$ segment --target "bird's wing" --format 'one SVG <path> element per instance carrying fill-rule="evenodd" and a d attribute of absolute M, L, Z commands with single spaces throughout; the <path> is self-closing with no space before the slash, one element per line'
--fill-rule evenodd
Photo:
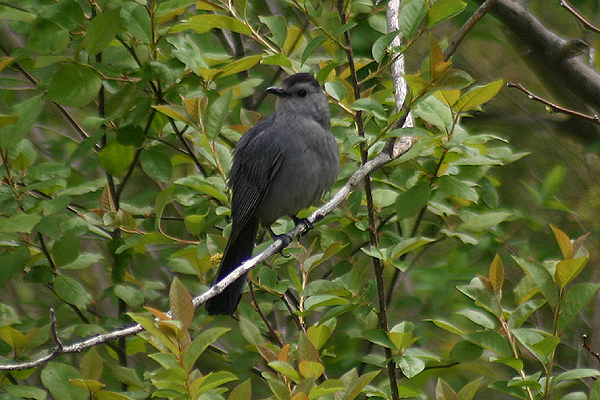
<path fill-rule="evenodd" d="M 249 221 L 267 192 L 274 176 L 282 163 L 284 154 L 277 147 L 277 141 L 273 140 L 275 133 L 273 116 L 269 116 L 261 121 L 245 133 L 236 146 L 232 168 L 229 178 L 229 185 L 232 190 L 232 219 L 233 223 L 231 236 L 237 235 L 239 230 Z"/>

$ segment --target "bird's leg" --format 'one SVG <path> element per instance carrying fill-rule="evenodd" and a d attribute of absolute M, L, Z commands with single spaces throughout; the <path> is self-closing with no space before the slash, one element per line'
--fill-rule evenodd
<path fill-rule="evenodd" d="M 306 218 L 299 218 L 296 216 L 291 216 L 291 218 L 296 226 L 300 225 L 298 224 L 303 224 L 305 229 L 301 235 L 303 236 L 307 234 L 309 230 L 313 230 L 313 224 Z"/>
<path fill-rule="evenodd" d="M 281 239 L 284 244 L 284 248 L 285 247 L 290 244 L 292 240 L 290 236 L 286 234 L 281 234 L 279 235 L 275 234 L 270 226 L 268 226 L 267 229 L 271 237 L 274 242 L 278 240 L 279 239 Z M 283 253 L 283 248 L 279 253 L 282 257 L 287 258 L 291 256 Z"/>

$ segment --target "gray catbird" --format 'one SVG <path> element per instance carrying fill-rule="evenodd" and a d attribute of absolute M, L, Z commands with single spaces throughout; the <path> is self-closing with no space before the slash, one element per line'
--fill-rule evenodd
<path fill-rule="evenodd" d="M 327 100 L 317 80 L 309 73 L 299 73 L 285 78 L 280 87 L 271 87 L 266 90 L 278 97 L 275 113 L 263 119 L 245 133 L 236 145 L 228 184 L 232 191 L 231 215 L 232 228 L 215 281 L 219 281 L 246 260 L 251 258 L 259 222 L 274 235 L 269 226 L 282 216 L 290 216 L 297 222 L 296 214 L 319 200 L 323 193 L 329 189 L 337 178 L 339 170 L 339 152 L 337 144 L 330 130 L 330 113 Z M 243 276 L 205 304 L 209 315 L 230 315 L 237 309 L 247 277 Z"/>

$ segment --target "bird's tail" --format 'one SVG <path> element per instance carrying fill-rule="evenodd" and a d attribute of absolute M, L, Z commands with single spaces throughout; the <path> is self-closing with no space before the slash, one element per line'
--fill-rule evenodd
<path fill-rule="evenodd" d="M 229 239 L 216 277 L 213 284 L 217 283 L 226 276 L 243 262 L 252 257 L 255 238 L 258 227 L 258 219 L 251 218 L 240 231 Z M 206 310 L 209 315 L 229 315 L 233 314 L 237 307 L 241 298 L 244 288 L 246 280 L 246 275 L 244 274 L 230 285 L 220 294 L 210 299 L 206 303 Z M 237 230 L 232 229 L 232 233 Z"/>

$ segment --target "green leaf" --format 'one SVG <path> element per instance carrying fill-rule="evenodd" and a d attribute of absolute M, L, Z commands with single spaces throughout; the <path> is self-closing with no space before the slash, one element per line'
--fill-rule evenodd
<path fill-rule="evenodd" d="M 365 387 L 367 385 L 378 375 L 380 371 L 374 371 L 362 375 L 356 379 L 353 379 L 348 388 L 346 392 L 342 398 L 342 400 L 352 400 L 358 396 L 362 391 Z"/>
<path fill-rule="evenodd" d="M 3 384 L 2 388 L 10 395 L 16 398 L 26 399 L 45 400 L 47 397 L 47 392 L 41 389 L 36 387 L 23 385 L 21 384 L 17 385 L 7 384 Z"/>
<path fill-rule="evenodd" d="M 498 299 L 491 291 L 484 287 L 479 278 L 474 278 L 469 285 L 457 286 L 458 290 L 475 301 L 476 305 L 483 308 L 498 317 L 502 315 L 502 309 Z"/>
<path fill-rule="evenodd" d="M 590 395 L 589 400 L 600 400 L 600 379 L 597 379 L 593 385 L 590 391 Z"/>
<path fill-rule="evenodd" d="M 450 353 L 450 358 L 455 361 L 462 362 L 460 363 L 466 362 L 475 361 L 482 355 L 483 351 L 482 347 L 471 342 L 466 340 L 464 340 L 457 343 L 452 349 Z"/>
<path fill-rule="evenodd" d="M 60 275 L 55 278 L 53 282 L 53 289 L 58 297 L 67 303 L 75 306 L 81 310 L 85 310 L 88 304 L 90 304 L 91 296 L 79 282 L 69 277 Z"/>
<path fill-rule="evenodd" d="M 317 350 L 321 349 L 322 347 L 330 336 L 332 332 L 332 328 L 325 324 L 315 325 L 309 327 L 306 334 L 308 339 Z"/>
<path fill-rule="evenodd" d="M 3 325 L 5 326 L 0 327 L 0 338 L 7 344 L 17 352 L 19 352 L 26 346 L 28 341 L 25 335 L 8 325 Z"/>
<path fill-rule="evenodd" d="M 490 317 L 490 315 L 482 311 L 474 309 L 470 309 L 466 308 L 455 313 L 458 315 L 461 315 L 467 318 L 474 323 L 483 327 L 487 329 L 495 329 L 496 325 L 496 319 Z"/>
<path fill-rule="evenodd" d="M 427 8 L 424 0 L 414 0 L 409 2 L 403 2 L 404 6 L 400 12 L 399 21 L 400 28 L 405 38 L 410 39 L 413 37 L 422 21 L 427 14 Z"/>
<path fill-rule="evenodd" d="M 554 351 L 560 340 L 558 337 L 544 334 L 544 333 L 534 329 L 520 328 L 510 330 L 516 339 L 524 346 L 543 364 L 547 364 L 550 360 Z"/>
<path fill-rule="evenodd" d="M 381 63 L 381 61 L 385 55 L 388 47 L 392 42 L 401 32 L 391 32 L 379 37 L 375 42 L 372 47 L 372 54 L 373 58 L 377 63 Z"/>
<path fill-rule="evenodd" d="M 362 336 L 370 342 L 382 347 L 393 349 L 396 349 L 396 347 L 389 337 L 386 331 L 378 329 L 370 329 L 362 332 Z"/>
<path fill-rule="evenodd" d="M 428 182 L 419 182 L 398 195 L 395 202 L 395 209 L 398 219 L 403 219 L 412 217 L 426 205 L 431 195 L 431 188 Z"/>
<path fill-rule="evenodd" d="M 64 106 L 79 107 L 89 104 L 97 95 L 101 87 L 101 80 L 100 76 L 96 71 L 89 67 L 84 65 L 70 63 L 61 66 L 52 78 L 48 89 L 47 96 L 49 100 L 57 102 Z"/>
<path fill-rule="evenodd" d="M 27 47 L 43 54 L 58 54 L 63 52 L 68 46 L 70 42 L 70 36 L 68 31 L 52 21 L 42 18 L 38 18 L 32 27 L 29 36 Z"/>
<path fill-rule="evenodd" d="M 402 371 L 405 376 L 409 379 L 415 376 L 424 370 L 425 366 L 424 361 L 419 358 L 410 356 L 399 356 L 394 358 L 398 366 Z"/>
<path fill-rule="evenodd" d="M 427 244 L 431 243 L 435 241 L 434 239 L 418 237 L 414 237 L 402 241 L 395 246 L 392 251 L 391 258 L 396 258 L 419 248 Z"/>
<path fill-rule="evenodd" d="M 436 183 L 439 189 L 448 196 L 463 199 L 472 202 L 477 203 L 478 199 L 478 195 L 476 191 L 468 184 L 464 182 L 453 176 L 448 175 L 444 175 L 436 180 Z"/>
<path fill-rule="evenodd" d="M 544 200 L 552 198 L 560 189 L 568 172 L 566 167 L 562 165 L 556 165 L 547 174 L 544 179 L 542 183 L 541 191 L 541 195 Z"/>
<path fill-rule="evenodd" d="M 302 375 L 294 369 L 292 365 L 286 362 L 282 361 L 275 361 L 268 363 L 268 366 L 296 383 L 300 383 L 303 379 Z"/>
<path fill-rule="evenodd" d="M 44 368 L 41 373 L 41 380 L 44 387 L 50 391 L 50 393 L 55 400 L 85 400 L 89 398 L 88 392 L 82 388 L 74 386 L 69 383 L 70 379 L 77 379 L 81 378 L 78 370 L 72 366 L 55 362 L 49 362 Z"/>
<path fill-rule="evenodd" d="M 506 365 L 518 372 L 522 371 L 523 369 L 523 361 L 519 359 L 512 357 L 508 357 L 496 358 L 490 357 L 490 361 L 494 362 L 498 362 L 502 364 Z"/>
<path fill-rule="evenodd" d="M 0 256 L 0 265 L 2 266 L 0 269 L 0 283 L 4 283 L 17 276 L 23 273 L 24 270 L 28 263 L 30 252 L 28 247 L 23 245 L 16 248 L 7 248 Z"/>
<path fill-rule="evenodd" d="M 230 393 L 227 400 L 251 400 L 252 398 L 251 380 L 248 379 L 236 386 Z"/>
<path fill-rule="evenodd" d="M 172 354 L 168 354 L 169 356 L 178 355 L 180 352 L 178 347 L 171 341 L 169 337 L 158 328 L 155 324 L 154 320 L 150 318 L 140 314 L 134 313 L 127 313 L 134 321 L 142 326 L 146 331 L 152 335 L 154 340 L 150 340 L 151 344 L 160 349 L 161 345 L 169 349 Z M 159 343 L 155 343 L 156 340 Z"/>
<path fill-rule="evenodd" d="M 435 82 L 434 80 L 432 88 L 441 91 L 463 89 L 470 85 L 474 82 L 473 78 L 466 72 L 461 70 L 453 69 L 449 69 L 444 72 L 440 75 L 436 77 Z M 443 99 L 445 103 L 450 99 Z M 452 106 L 452 103 L 448 105 Z"/>
<path fill-rule="evenodd" d="M 240 72 L 246 71 L 250 69 L 260 62 L 262 58 L 262 55 L 253 55 L 232 62 L 227 64 L 227 66 L 223 67 L 218 75 L 220 78 L 236 74 Z"/>
<path fill-rule="evenodd" d="M 117 284 L 113 290 L 114 295 L 118 298 L 124 301 L 129 307 L 136 308 L 144 304 L 145 300 L 141 291 L 135 287 L 129 285 Z"/>
<path fill-rule="evenodd" d="M 384 121 L 388 119 L 386 112 L 381 103 L 372 98 L 362 98 L 355 101 L 350 107 L 351 109 L 356 110 L 364 111 L 373 115 L 377 119 Z"/>
<path fill-rule="evenodd" d="M 259 20 L 265 24 L 269 29 L 271 33 L 271 41 L 280 48 L 282 48 L 285 42 L 287 34 L 287 25 L 285 19 L 281 14 L 277 16 L 258 16 Z"/>
<path fill-rule="evenodd" d="M 162 152 L 150 148 L 143 151 L 140 156 L 140 163 L 143 171 L 151 178 L 161 182 L 167 182 L 171 179 L 172 171 L 172 164 L 170 158 Z"/>
<path fill-rule="evenodd" d="M 473 232 L 483 232 L 488 231 L 503 222 L 513 214 L 506 212 L 489 212 L 482 214 L 478 214 L 471 216 L 464 221 L 459 227 L 460 230 L 468 231 Z"/>
<path fill-rule="evenodd" d="M 594 369 L 578 368 L 580 369 L 575 369 L 564 372 L 560 374 L 552 379 L 552 385 L 555 385 L 563 381 L 568 380 L 578 380 L 586 378 L 595 378 L 600 376 L 600 371 Z"/>
<path fill-rule="evenodd" d="M 152 107 L 161 113 L 175 120 L 183 122 L 189 125 L 193 126 L 195 125 L 188 115 L 185 107 L 177 105 L 153 105 Z"/>
<path fill-rule="evenodd" d="M 328 81 L 326 82 L 325 82 L 324 86 L 326 93 L 333 97 L 335 99 L 339 101 L 344 99 L 345 98 L 347 94 L 345 86 L 342 83 L 334 81 Z"/>
<path fill-rule="evenodd" d="M 595 295 L 600 288 L 600 284 L 587 282 L 585 283 L 577 284 L 570 288 L 565 294 L 562 300 L 560 311 L 557 323 L 557 332 L 561 332 L 568 327 L 569 327 L 574 318 L 578 315 L 585 306 Z"/>
<path fill-rule="evenodd" d="M 519 305 L 510 315 L 508 322 L 508 327 L 512 329 L 513 328 L 518 328 L 538 309 L 546 303 L 546 301 L 541 299 L 533 299 L 525 302 Z"/>
<path fill-rule="evenodd" d="M 546 268 L 541 265 L 534 262 L 523 259 L 513 256 L 513 258 L 517 263 L 532 280 L 542 293 L 548 302 L 549 305 L 553 308 L 555 307 L 558 301 L 558 289 L 552 277 Z"/>
<path fill-rule="evenodd" d="M 458 112 L 464 112 L 472 110 L 492 99 L 499 91 L 503 85 L 503 80 L 497 80 L 486 85 L 474 87 L 462 95 L 458 101 L 451 107 Z"/>
<path fill-rule="evenodd" d="M 459 14 L 463 11 L 467 4 L 461 0 L 438 0 L 429 8 L 428 12 L 428 16 L 427 27 L 430 28 L 443 22 Z"/>
<path fill-rule="evenodd" d="M 40 15 L 58 24 L 67 30 L 73 30 L 85 24 L 85 16 L 80 4 L 74 0 L 61 0 L 48 7 L 40 10 Z"/>
<path fill-rule="evenodd" d="M 438 327 L 447 331 L 454 334 L 461 335 L 464 333 L 463 331 L 451 323 L 444 320 L 438 319 L 424 319 L 424 321 L 429 321 L 433 323 Z"/>
<path fill-rule="evenodd" d="M 90 56 L 94 56 L 107 48 L 112 41 L 116 36 L 120 29 L 120 8 L 115 8 L 113 9 L 108 9 L 94 17 L 90 23 L 82 41 L 82 45 Z"/>
<path fill-rule="evenodd" d="M 213 102 L 208 112 L 204 121 L 205 131 L 206 135 L 212 140 L 216 139 L 221 130 L 224 123 L 230 112 L 230 106 L 233 94 L 233 90 L 229 90 Z"/>
<path fill-rule="evenodd" d="M 315 387 L 311 389 L 308 396 L 309 400 L 314 400 L 318 399 L 325 398 L 334 393 L 339 392 L 345 389 L 345 385 L 339 380 L 335 379 L 329 379 Z"/>
<path fill-rule="evenodd" d="M 155 223 L 155 228 L 159 230 L 162 215 L 166 206 L 169 202 L 171 195 L 176 187 L 177 186 L 173 185 L 160 192 L 156 197 L 155 206 L 155 212 L 156 216 Z"/>
<path fill-rule="evenodd" d="M 304 64 L 309 57 L 313 54 L 315 50 L 321 46 L 327 39 L 327 37 L 323 35 L 319 35 L 311 40 L 305 48 L 302 54 L 301 60 L 301 64 Z"/>
<path fill-rule="evenodd" d="M 349 300 L 345 298 L 334 295 L 324 294 L 326 295 L 316 295 L 310 296 L 306 299 L 304 304 L 306 311 L 310 311 L 317 308 L 329 306 L 349 304 Z"/>
<path fill-rule="evenodd" d="M 418 117 L 444 131 L 452 126 L 453 122 L 453 116 L 450 108 L 436 97 L 434 96 L 427 96 L 427 97 L 418 102 L 413 109 L 413 111 Z"/>
<path fill-rule="evenodd" d="M 445 400 L 459 400 L 457 393 L 453 390 L 451 386 L 441 378 L 438 378 L 435 389 L 435 395 L 436 399 Z"/>
<path fill-rule="evenodd" d="M 211 372 L 207 375 L 199 377 L 192 383 L 190 391 L 192 392 L 194 398 L 199 398 L 202 394 L 207 392 L 226 383 L 237 380 L 237 376 L 229 372 L 223 371 L 217 372 Z"/>
<path fill-rule="evenodd" d="M 182 24 L 181 28 L 174 29 L 173 31 L 176 32 L 182 28 L 190 28 L 200 34 L 205 33 L 214 28 L 227 30 L 239 33 L 245 35 L 251 35 L 252 33 L 251 29 L 244 23 L 230 16 L 214 14 L 203 14 L 201 15 L 197 15 L 190 18 L 188 24 Z"/>
<path fill-rule="evenodd" d="M 464 338 L 469 341 L 483 348 L 493 352 L 497 354 L 502 357 L 510 357 L 512 353 L 510 345 L 505 337 L 496 332 L 492 331 L 480 331 L 465 335 Z"/>
<path fill-rule="evenodd" d="M 59 267 L 66 265 L 76 260 L 80 253 L 80 246 L 79 241 L 77 235 L 71 233 L 64 236 L 52 246 L 52 255 L 54 259 L 56 265 Z"/>
<path fill-rule="evenodd" d="M 148 44 L 152 42 L 152 22 L 149 13 L 143 5 L 134 2 L 130 3 L 123 3 L 120 15 L 124 22 L 124 26 L 131 35 L 142 42 Z"/>
<path fill-rule="evenodd" d="M 262 345 L 265 343 L 265 339 L 261 334 L 259 327 L 251 321 L 245 318 L 240 317 L 239 325 L 241 333 L 248 343 L 255 345 Z"/>
<path fill-rule="evenodd" d="M 108 174 L 115 176 L 119 176 L 130 166 L 134 159 L 135 153 L 133 146 L 124 146 L 118 143 L 118 141 L 113 141 L 101 150 L 98 154 L 100 164 Z"/>
<path fill-rule="evenodd" d="M 189 347 L 185 349 L 184 358 L 184 368 L 187 370 L 191 369 L 196 361 L 211 344 L 217 341 L 220 336 L 230 331 L 230 328 L 215 327 L 203 331 L 194 338 Z"/>
<path fill-rule="evenodd" d="M 562 289 L 568 285 L 574 278 L 578 276 L 585 267 L 587 265 L 588 259 L 587 257 L 581 257 L 575 258 L 562 260 L 557 263 L 555 267 L 555 273 L 554 278 L 558 286 Z"/>

